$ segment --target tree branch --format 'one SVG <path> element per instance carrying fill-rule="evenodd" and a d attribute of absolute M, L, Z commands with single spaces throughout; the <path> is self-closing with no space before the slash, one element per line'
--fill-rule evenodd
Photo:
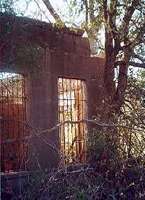
<path fill-rule="evenodd" d="M 129 63 L 130 67 L 131 66 L 145 69 L 145 62 L 143 63 L 139 63 L 131 61 Z"/>
<path fill-rule="evenodd" d="M 145 58 L 144 58 L 141 56 L 135 53 L 134 53 L 132 57 L 135 58 L 136 58 L 142 62 L 145 63 Z"/>
<path fill-rule="evenodd" d="M 123 19 L 123 22 L 121 27 L 123 28 L 123 33 L 125 37 L 125 39 L 128 33 L 129 27 L 129 23 L 136 8 L 139 4 L 140 2 L 140 0 L 133 0 L 131 6 L 129 7 L 127 7 L 127 9 Z"/>
<path fill-rule="evenodd" d="M 58 23 L 64 24 L 64 23 L 61 19 L 60 17 L 51 4 L 49 0 L 42 0 L 45 5 L 49 11 L 50 13 L 56 21 Z"/>
<path fill-rule="evenodd" d="M 145 15 L 144 18 L 143 21 L 144 19 L 142 26 L 141 25 L 140 30 L 137 35 L 133 42 L 132 41 L 131 48 L 136 48 L 134 47 L 140 43 L 145 41 Z"/>
<path fill-rule="evenodd" d="M 88 0 L 86 0 L 84 1 L 85 7 L 85 21 L 87 27 L 88 25 Z"/>
<path fill-rule="evenodd" d="M 145 69 L 145 62 L 141 63 L 136 62 L 132 61 L 129 61 L 129 66 L 131 66 Z M 119 61 L 115 62 L 115 67 L 122 65 L 125 65 L 125 61 Z"/>

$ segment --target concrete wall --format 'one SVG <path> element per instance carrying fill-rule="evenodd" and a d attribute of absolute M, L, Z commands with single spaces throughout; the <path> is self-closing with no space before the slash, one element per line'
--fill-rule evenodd
<path fill-rule="evenodd" d="M 28 98 L 27 107 L 27 120 L 36 130 L 32 130 L 31 133 L 33 134 L 42 130 L 51 128 L 58 123 L 58 102 L 57 81 L 58 77 L 75 78 L 85 80 L 87 88 L 88 110 L 88 117 L 91 118 L 99 112 L 100 105 L 101 105 L 103 88 L 104 60 L 96 57 L 90 57 L 89 44 L 87 39 L 83 39 L 80 35 L 76 35 L 68 32 L 64 34 L 58 31 L 50 30 L 48 35 L 50 37 L 48 43 L 48 47 L 42 48 L 41 51 L 41 56 L 35 58 L 37 62 L 31 67 L 27 61 L 27 57 L 23 60 L 26 62 L 13 62 L 10 64 L 6 64 L 6 49 L 8 52 L 8 46 L 13 53 L 13 59 L 16 55 L 17 45 L 23 45 L 23 41 L 19 40 L 19 36 L 17 28 L 16 31 L 18 35 L 15 40 L 12 36 L 9 40 L 13 40 L 12 47 L 9 42 L 1 52 L 0 63 L 0 71 L 20 73 L 24 74 L 26 81 L 26 90 Z M 37 164 L 34 153 L 35 151 L 42 168 L 49 169 L 53 167 L 56 167 L 59 159 L 58 153 L 51 147 L 47 144 L 49 143 L 59 149 L 59 138 L 58 131 L 53 131 L 53 132 L 44 134 L 43 137 L 34 137 L 30 142 L 34 145 L 30 145 L 29 152 L 30 160 L 29 165 L 30 169 L 36 168 Z M 24 40 L 29 40 L 33 37 L 37 40 L 40 35 L 40 31 L 38 34 L 38 24 L 34 24 L 35 32 L 34 31 L 30 33 L 28 39 L 23 36 Z M 48 27 L 46 23 L 44 24 L 39 22 L 39 25 Z M 42 30 L 42 35 L 47 36 L 46 32 Z M 21 26 L 19 19 L 16 26 Z M 51 31 L 56 34 L 53 37 Z M 30 27 L 29 21 L 27 18 L 27 22 Z M 13 44 L 15 47 L 13 50 Z"/>
<path fill-rule="evenodd" d="M 40 130 L 48 129 L 54 127 L 58 122 L 58 96 L 57 81 L 58 77 L 73 78 L 85 80 L 87 88 L 88 112 L 88 118 L 91 118 L 96 115 L 100 107 L 102 99 L 101 98 L 103 79 L 103 60 L 99 58 L 94 58 L 81 56 L 74 54 L 68 54 L 52 51 L 49 49 L 47 49 L 44 55 L 45 59 L 44 60 L 41 68 L 33 71 L 28 75 L 29 91 L 28 95 L 29 100 L 28 104 L 29 108 L 28 110 L 29 116 L 29 121 L 31 122 L 32 126 Z M 57 165 L 59 158 L 56 152 L 47 144 L 40 138 L 34 138 L 33 141 L 36 147 L 39 154 L 37 157 L 39 157 L 41 165 L 44 169 L 46 167 L 50 168 Z M 44 135 L 45 140 L 51 144 L 56 146 L 56 148 L 59 148 L 59 138 L 58 131 L 54 131 Z M 37 163 L 33 163 L 34 167 Z M 34 160 L 33 157 L 32 155 L 32 160 Z"/>

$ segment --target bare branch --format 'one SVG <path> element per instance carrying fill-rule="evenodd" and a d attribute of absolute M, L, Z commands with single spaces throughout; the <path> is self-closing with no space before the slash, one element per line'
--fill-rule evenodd
<path fill-rule="evenodd" d="M 140 0 L 133 0 L 131 6 L 126 8 L 126 12 L 124 16 L 122 26 L 121 27 L 123 28 L 123 32 L 125 39 L 127 35 L 129 30 L 129 24 L 133 14 L 136 9 L 137 5 L 138 6 L 140 2 Z"/>
<path fill-rule="evenodd" d="M 131 66 L 145 69 L 145 63 L 139 63 L 131 61 L 129 63 L 130 67 Z"/>
<path fill-rule="evenodd" d="M 133 58 L 136 58 L 142 62 L 145 63 L 145 58 L 143 58 L 143 57 L 139 55 L 134 53 L 133 56 Z"/>
<path fill-rule="evenodd" d="M 108 123 L 105 123 L 99 122 L 96 120 L 89 119 L 85 119 L 77 121 L 75 121 L 67 120 L 63 122 L 57 124 L 51 128 L 42 130 L 39 130 L 30 125 L 30 123 L 25 121 L 18 120 L 6 119 L 0 118 L 0 122 L 1 120 L 4 121 L 13 121 L 21 123 L 21 124 L 25 125 L 32 130 L 33 130 L 33 134 L 28 136 L 18 140 L 21 140 L 19 141 L 23 140 L 27 140 L 33 137 L 38 137 L 43 134 L 50 133 L 51 133 L 59 128 L 64 125 L 69 123 L 72 124 L 86 123 L 95 124 L 97 126 L 104 128 L 110 127 L 111 128 L 125 128 L 130 130 L 131 128 L 131 130 L 142 131 L 141 129 L 137 128 L 133 128 L 128 126 L 122 125 L 111 123 L 112 124 Z M 8 140 L 8 143 L 12 141 L 10 140 Z"/>
<path fill-rule="evenodd" d="M 50 13 L 56 21 L 58 23 L 64 24 L 64 23 L 61 19 L 60 17 L 51 4 L 49 0 L 42 0 L 46 6 Z"/>
<path fill-rule="evenodd" d="M 141 63 L 135 62 L 133 61 L 129 61 L 129 65 L 135 67 L 141 68 L 145 69 L 145 62 Z M 123 61 L 119 61 L 115 62 L 115 68 L 116 66 L 125 65 L 125 62 Z"/>
<path fill-rule="evenodd" d="M 34 0 L 34 1 L 40 10 L 44 15 L 49 22 L 50 22 L 50 21 L 47 15 L 46 14 L 41 8 L 38 2 L 36 1 L 38 0 Z"/>

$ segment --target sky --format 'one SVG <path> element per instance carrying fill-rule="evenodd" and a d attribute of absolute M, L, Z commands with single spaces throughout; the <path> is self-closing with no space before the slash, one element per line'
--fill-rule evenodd
<path fill-rule="evenodd" d="M 33 18 L 35 18 L 44 21 L 49 22 L 51 21 L 52 23 L 55 22 L 55 21 L 51 15 L 50 14 L 42 0 L 16 0 L 14 6 L 16 10 L 17 11 L 21 14 L 22 13 L 26 16 Z M 62 0 L 50 0 L 55 10 L 59 13 L 61 13 L 61 17 L 63 18 L 65 14 L 66 8 L 66 1 Z"/>
<path fill-rule="evenodd" d="M 15 2 L 14 7 L 16 11 L 16 13 L 23 14 L 23 15 L 31 18 L 35 18 L 41 20 L 41 21 L 52 22 L 56 22 L 50 14 L 42 0 L 14 0 Z M 62 21 L 63 21 L 69 26 L 75 23 L 76 27 L 80 25 L 82 22 L 84 17 L 83 13 L 75 13 L 73 8 L 73 12 L 71 12 L 71 10 L 69 6 L 68 5 L 66 0 L 49 0 L 56 11 L 61 17 Z M 69 22 L 68 20 L 69 18 Z"/>

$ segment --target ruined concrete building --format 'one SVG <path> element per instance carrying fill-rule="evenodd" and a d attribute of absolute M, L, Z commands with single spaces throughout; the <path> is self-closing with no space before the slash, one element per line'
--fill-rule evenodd
<path fill-rule="evenodd" d="M 61 159 L 64 163 L 85 162 L 86 158 L 88 131 L 90 127 L 82 120 L 94 117 L 101 103 L 101 97 L 104 71 L 102 58 L 90 56 L 90 48 L 88 39 L 82 37 L 83 32 L 79 30 L 70 30 L 66 28 L 58 28 L 50 24 L 22 17 L 18 17 L 1 14 L 0 17 L 0 93 L 0 117 L 1 147 L 1 171 L 5 173 L 31 170 L 37 168 L 38 162 L 41 167 L 46 169 L 56 167 Z"/>

